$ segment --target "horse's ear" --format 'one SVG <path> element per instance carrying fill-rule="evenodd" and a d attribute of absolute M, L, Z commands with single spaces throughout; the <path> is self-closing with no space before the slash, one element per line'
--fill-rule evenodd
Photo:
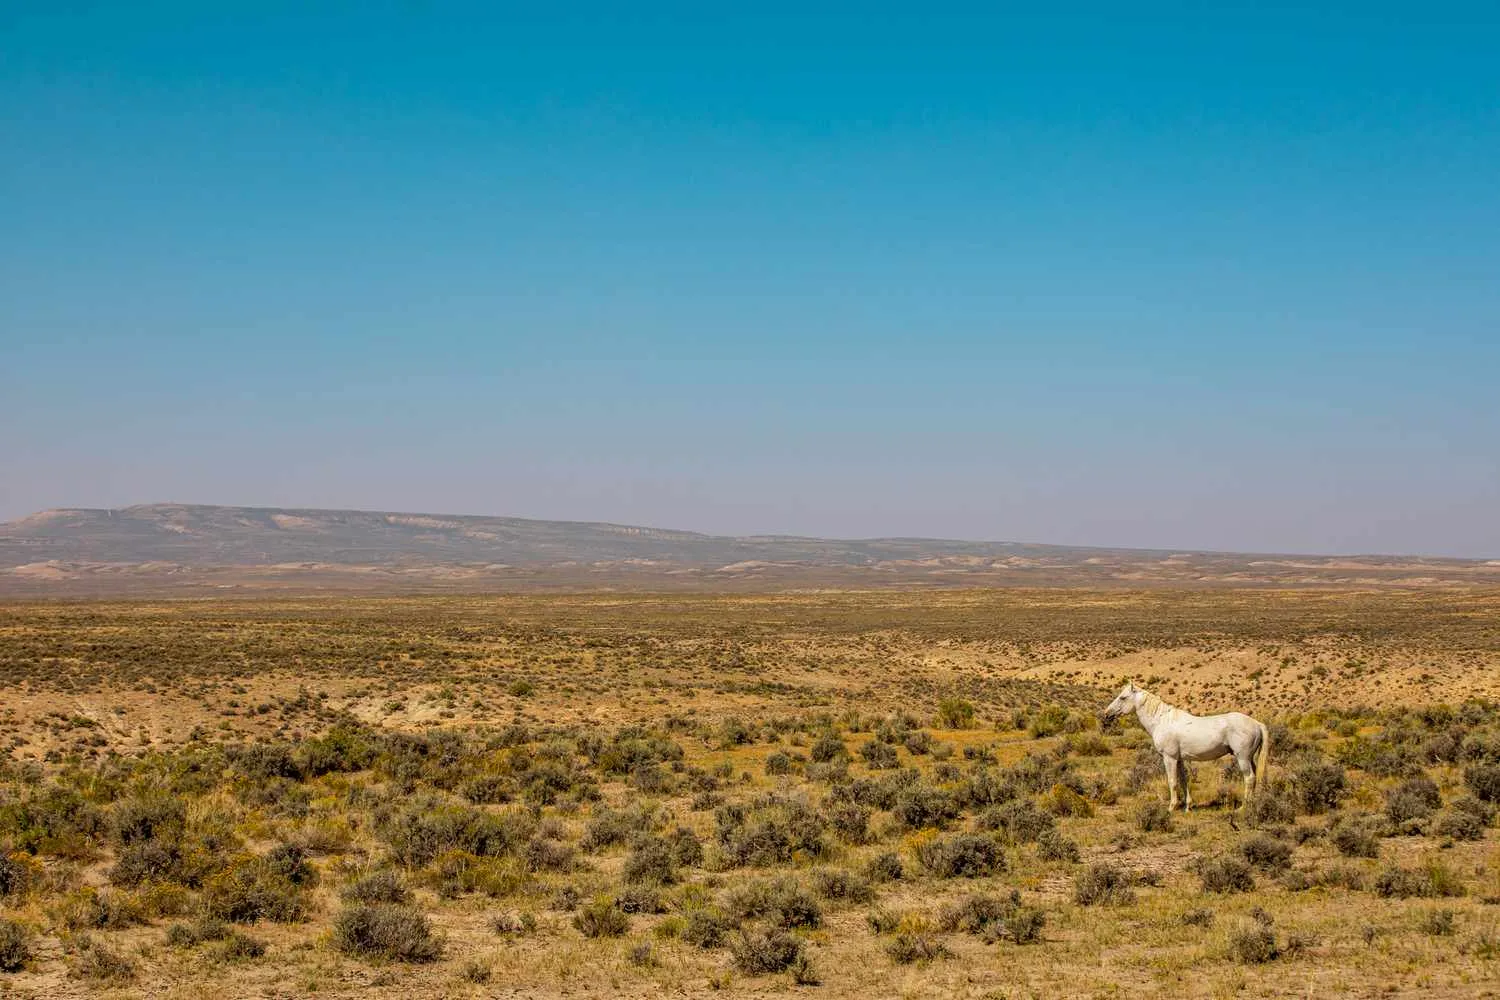
<path fill-rule="evenodd" d="M 1125 687 L 1127 691 L 1132 691 L 1136 690 L 1135 686 L 1132 679 L 1127 680 Z"/>

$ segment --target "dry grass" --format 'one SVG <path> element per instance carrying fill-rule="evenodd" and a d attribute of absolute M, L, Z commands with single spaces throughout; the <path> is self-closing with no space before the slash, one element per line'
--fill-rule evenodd
<path fill-rule="evenodd" d="M 0 914 L 11 943 L 0 987 L 16 996 L 408 996 L 754 994 L 794 989 L 830 996 L 1111 996 L 1130 989 L 1186 995 L 1479 995 L 1500 985 L 1500 856 L 1491 824 L 1500 750 L 1500 712 L 1480 701 L 1500 679 L 1500 601 L 1493 592 L 1382 593 L 1009 591 L 704 597 L 539 597 L 8 605 L 0 608 L 0 734 L 11 748 L 0 768 Z M 1193 776 L 1201 811 L 1163 823 L 1149 807 L 1164 789 L 1138 762 L 1144 736 L 1132 725 L 1100 733 L 1091 713 L 1126 674 L 1199 711 L 1246 707 L 1278 721 L 1272 796 L 1256 828 L 1229 813 L 1239 783 L 1204 765 Z M 1077 888 L 1107 869 L 1119 891 L 1084 906 Z"/>

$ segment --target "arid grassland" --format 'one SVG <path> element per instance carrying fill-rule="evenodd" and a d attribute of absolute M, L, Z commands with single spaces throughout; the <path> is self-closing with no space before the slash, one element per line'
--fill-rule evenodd
<path fill-rule="evenodd" d="M 46 602 L 0 604 L 0 954 L 0 996 L 511 997 L 803 994 L 822 997 L 1283 996 L 1500 996 L 1500 590 L 1035 590 L 778 594 L 265 599 L 144 603 Z M 1167 814 L 1160 762 L 1134 720 L 1101 731 L 1094 715 L 1127 676 L 1197 713 L 1245 709 L 1272 723 L 1270 789 L 1237 814 L 1239 780 L 1215 764 L 1196 767 L 1193 814 Z"/>

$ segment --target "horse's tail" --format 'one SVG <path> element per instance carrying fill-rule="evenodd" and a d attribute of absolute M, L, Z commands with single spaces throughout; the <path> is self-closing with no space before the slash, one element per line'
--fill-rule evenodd
<path fill-rule="evenodd" d="M 1257 792 L 1265 787 L 1268 757 L 1270 746 L 1269 733 L 1267 728 L 1264 724 L 1257 721 L 1260 733 L 1259 746 L 1254 756 L 1254 769 Z"/>

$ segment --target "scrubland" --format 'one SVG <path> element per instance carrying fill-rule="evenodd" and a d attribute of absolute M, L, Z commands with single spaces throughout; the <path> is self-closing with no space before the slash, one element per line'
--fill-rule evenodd
<path fill-rule="evenodd" d="M 801 994 L 831 997 L 1478 995 L 1500 992 L 1500 704 L 1500 593 L 1484 589 L 1440 592 L 1056 591 L 268 600 L 143 603 L 15 603 L 0 607 L 0 740 L 0 993 L 18 996 L 608 996 Z M 1238 813 L 1239 779 L 1217 764 L 1195 768 L 1193 814 L 1167 813 L 1160 763 L 1133 719 L 1102 730 L 1094 715 L 1127 676 L 1192 711 L 1250 710 L 1272 725 L 1270 787 Z"/>

